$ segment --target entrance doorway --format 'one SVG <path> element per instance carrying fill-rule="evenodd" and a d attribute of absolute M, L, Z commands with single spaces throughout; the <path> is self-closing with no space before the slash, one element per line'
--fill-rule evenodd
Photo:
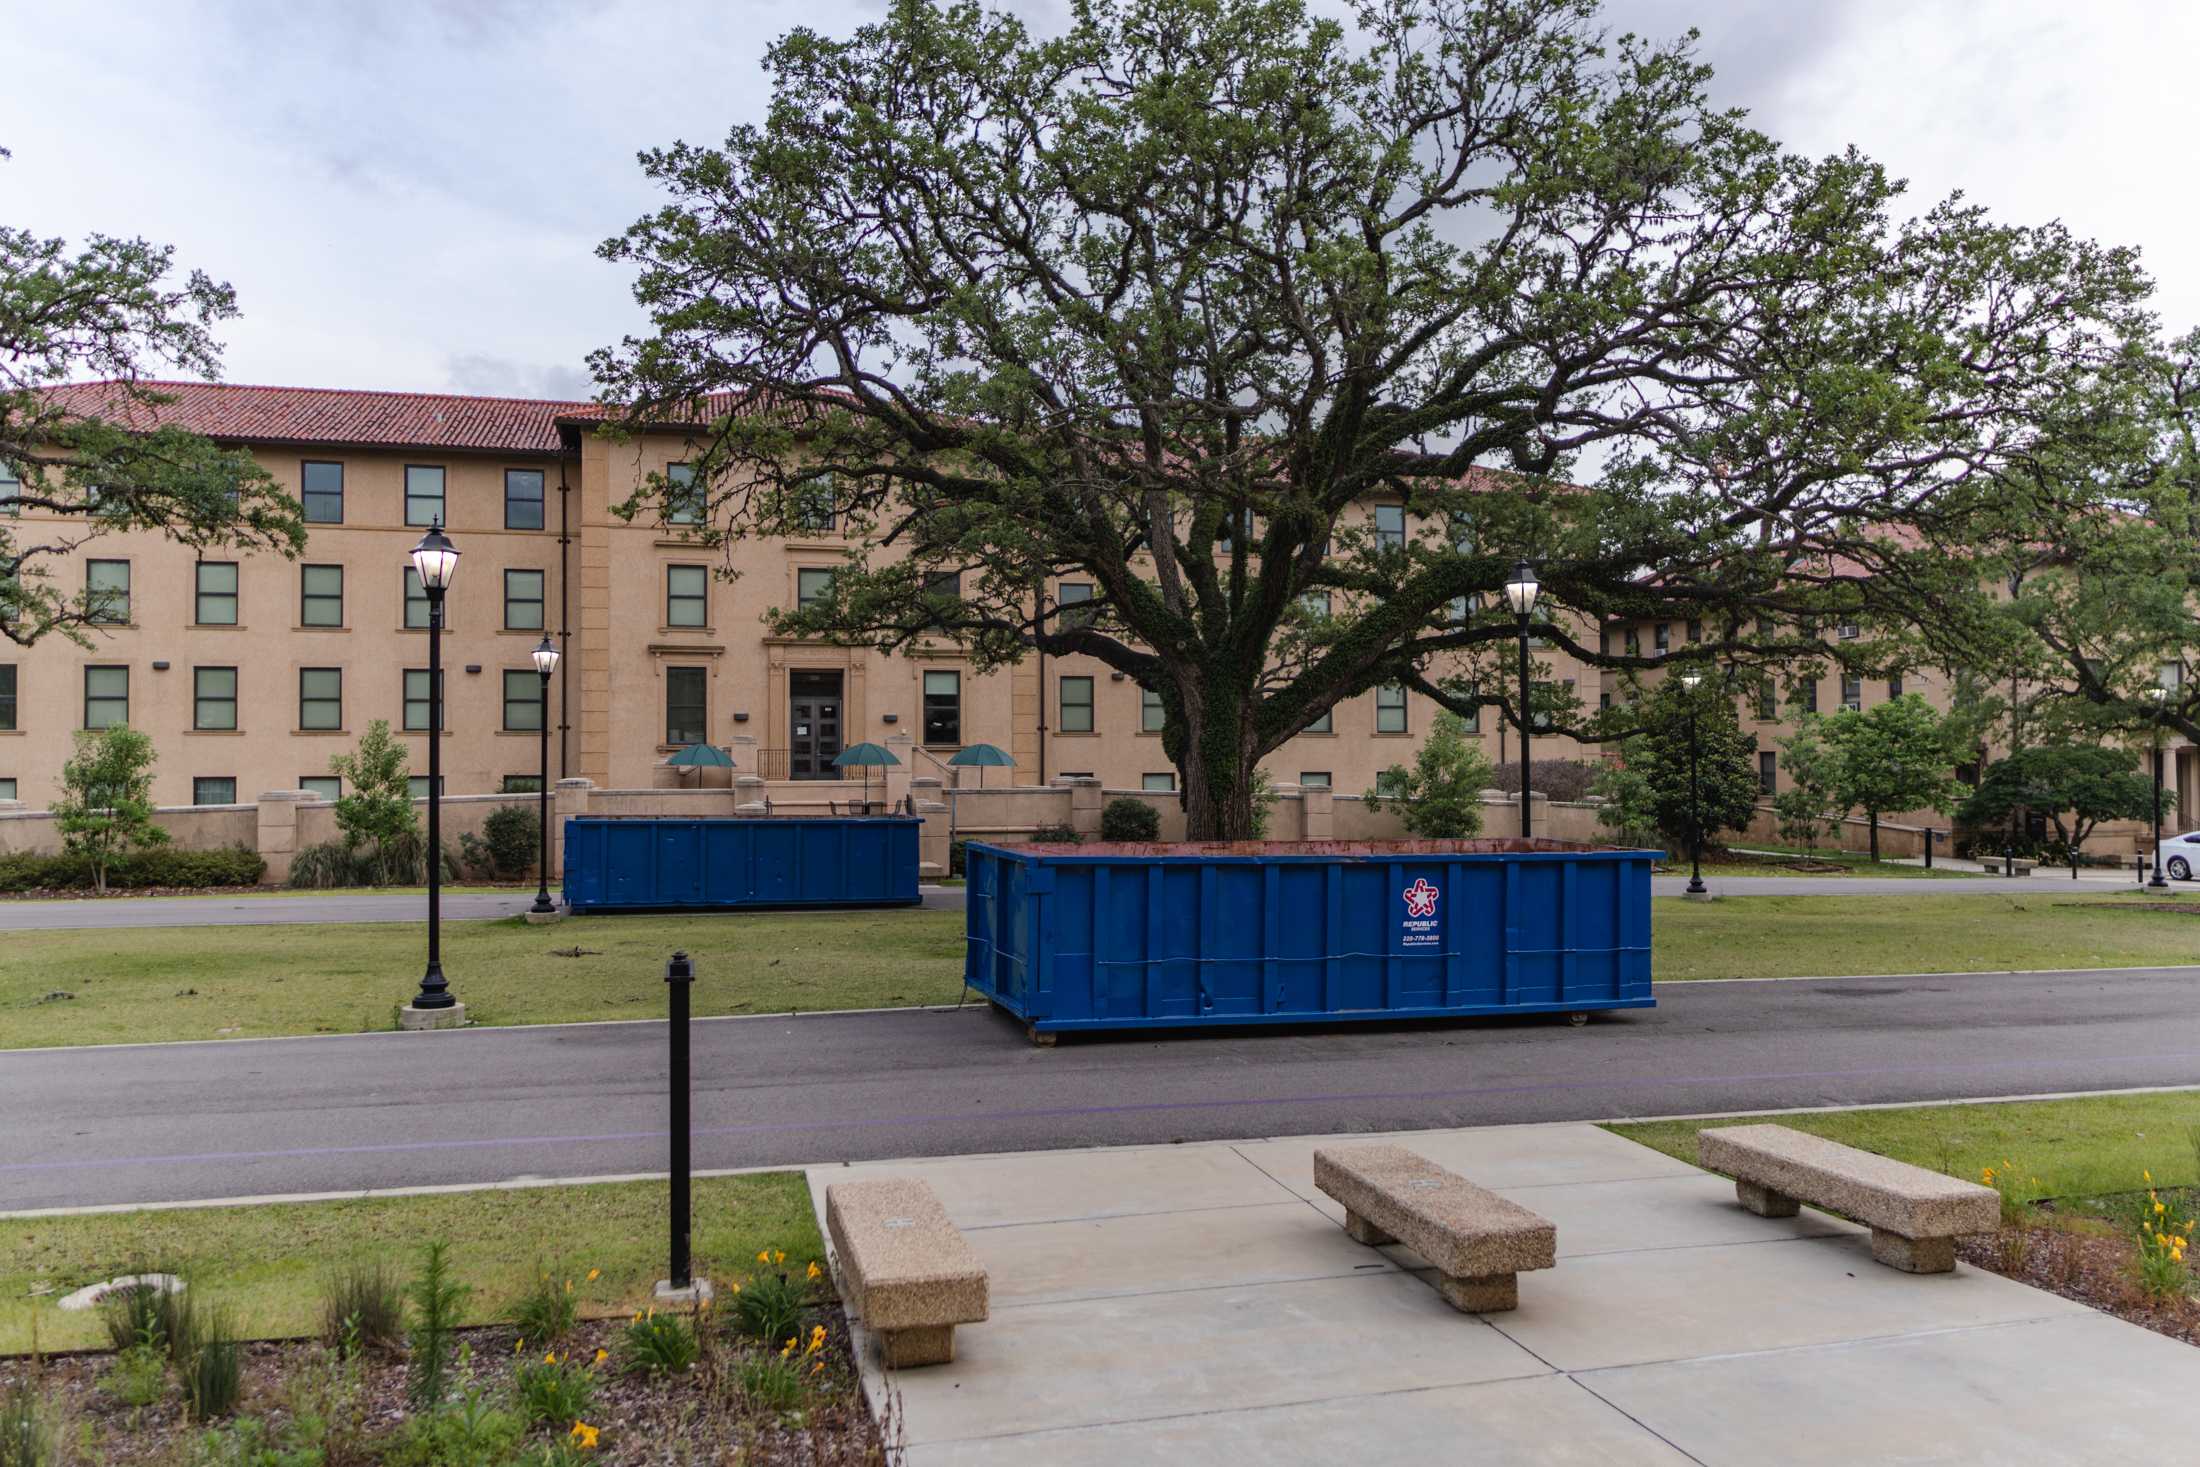
<path fill-rule="evenodd" d="M 790 779 L 838 779 L 839 773 L 833 762 L 842 750 L 843 672 L 839 670 L 789 670 L 790 725 Z"/>

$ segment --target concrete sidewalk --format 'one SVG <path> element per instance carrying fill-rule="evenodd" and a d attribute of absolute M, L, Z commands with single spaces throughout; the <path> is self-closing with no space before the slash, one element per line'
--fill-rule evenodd
<path fill-rule="evenodd" d="M 1364 1249 L 1343 1235 L 1341 1210 L 1311 1187 L 1313 1138 L 814 1167 L 808 1174 L 821 1219 L 825 1184 L 885 1173 L 928 1180 L 991 1272 L 992 1319 L 959 1329 L 953 1365 L 882 1375 L 859 1323 L 856 1334 L 874 1404 L 896 1395 L 913 1467 L 949 1463 L 1351 1462 L 1600 1463 L 2116 1462 L 2179 1458 L 2200 1429 L 2200 1351 L 2020 1284 L 1961 1265 L 1954 1275 L 1911 1277 L 1872 1263 L 1865 1233 L 1817 1212 L 1771 1221 L 1741 1211 L 1729 1183 L 1585 1124 L 1413 1132 L 1389 1137 L 1549 1217 L 1558 1225 L 1558 1268 L 1521 1276 L 1519 1310 L 1476 1319 L 1450 1310 L 1407 1249 Z"/>

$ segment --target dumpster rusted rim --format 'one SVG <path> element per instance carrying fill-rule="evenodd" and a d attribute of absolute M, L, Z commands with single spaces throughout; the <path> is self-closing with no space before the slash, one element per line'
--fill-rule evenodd
<path fill-rule="evenodd" d="M 1008 844 L 970 842 L 1021 859 L 1068 860 L 1082 858 L 1146 859 L 1279 858 L 1327 859 L 1473 855 L 1486 856 L 1622 854 L 1661 859 L 1664 853 L 1634 846 L 1570 841 L 1540 837 L 1478 837 L 1466 839 L 1188 842 L 1098 842 L 1073 845 L 1035 842 Z"/>

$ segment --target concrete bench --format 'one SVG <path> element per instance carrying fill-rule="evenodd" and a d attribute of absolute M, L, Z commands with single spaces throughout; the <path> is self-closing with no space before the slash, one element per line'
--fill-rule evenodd
<path fill-rule="evenodd" d="M 1802 1201 L 1853 1219 L 1870 1227 L 1873 1257 L 1882 1264 L 1911 1273 L 1943 1273 L 1954 1269 L 1956 1237 L 1994 1230 L 2000 1219 L 2000 1199 L 1994 1190 L 1773 1123 L 1703 1130 L 1698 1134 L 1701 1165 L 1734 1176 L 1738 1200 L 1745 1209 L 1765 1217 L 1794 1217 Z"/>
<path fill-rule="evenodd" d="M 1314 1155 L 1315 1185 L 1345 1207 L 1347 1235 L 1371 1247 L 1402 1241 L 1438 1270 L 1440 1295 L 1459 1310 L 1476 1314 L 1516 1309 L 1518 1272 L 1555 1266 L 1555 1226 L 1547 1220 L 1397 1145 L 1370 1144 L 1319 1148 Z"/>
<path fill-rule="evenodd" d="M 880 1342 L 886 1366 L 896 1368 L 951 1362 L 954 1357 L 954 1325 L 984 1321 L 988 1316 L 988 1280 L 984 1268 L 927 1183 L 906 1177 L 832 1183 L 826 1188 L 826 1215 L 844 1300 Z"/>

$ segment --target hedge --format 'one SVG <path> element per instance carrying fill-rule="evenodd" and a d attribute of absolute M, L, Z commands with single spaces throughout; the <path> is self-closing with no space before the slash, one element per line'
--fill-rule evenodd
<path fill-rule="evenodd" d="M 152 849 L 119 856 L 109 865 L 107 881 L 111 888 L 189 888 L 253 886 L 259 884 L 266 868 L 262 857 L 247 848 L 234 847 L 209 850 Z M 91 889 L 94 883 L 91 861 L 77 854 L 42 855 L 20 854 L 0 856 L 0 892 L 21 892 L 52 889 Z"/>

